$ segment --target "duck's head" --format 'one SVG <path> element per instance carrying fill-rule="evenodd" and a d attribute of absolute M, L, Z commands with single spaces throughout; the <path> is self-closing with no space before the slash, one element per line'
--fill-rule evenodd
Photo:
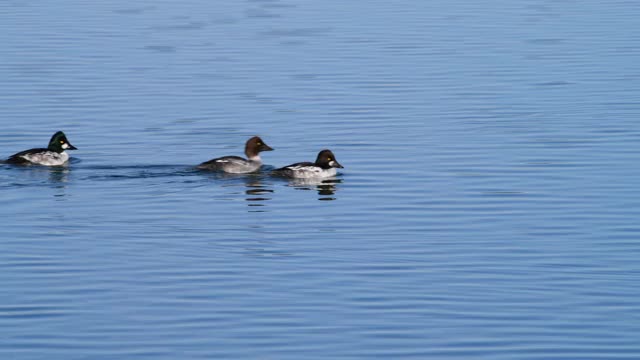
<path fill-rule="evenodd" d="M 247 141 L 245 147 L 245 153 L 248 158 L 252 158 L 256 156 L 263 151 L 270 151 L 275 150 L 269 146 L 258 136 L 254 136 Z"/>
<path fill-rule="evenodd" d="M 61 153 L 67 150 L 76 150 L 77 148 L 70 143 L 67 139 L 65 134 L 61 131 L 57 131 L 52 137 L 50 141 L 48 146 L 48 150 L 58 152 L 56 153 Z"/>
<path fill-rule="evenodd" d="M 336 159 L 333 153 L 330 150 L 326 149 L 321 151 L 320 151 L 314 164 L 324 169 L 333 168 L 344 168 Z"/>

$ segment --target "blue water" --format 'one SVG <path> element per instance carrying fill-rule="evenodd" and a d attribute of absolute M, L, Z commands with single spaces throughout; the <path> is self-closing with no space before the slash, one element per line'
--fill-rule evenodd
<path fill-rule="evenodd" d="M 63 130 L 77 149 L 68 168 L 0 166 L 0 359 L 639 359 L 640 353 L 640 196 L 638 191 L 640 144 L 638 5 L 632 1 L 299 1 L 257 0 L 241 2 L 183 1 L 15 1 L 0 3 L 0 134 L 2 158 L 27 148 L 44 146 L 55 131 Z M 346 169 L 327 183 L 296 183 L 264 175 L 230 176 L 194 171 L 192 166 L 221 155 L 241 155 L 245 140 L 256 133 L 277 150 L 262 154 L 267 168 L 314 159 L 319 149 L 330 148 Z"/>

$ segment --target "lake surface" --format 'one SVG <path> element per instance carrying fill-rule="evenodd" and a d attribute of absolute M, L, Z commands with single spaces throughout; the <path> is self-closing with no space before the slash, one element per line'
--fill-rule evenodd
<path fill-rule="evenodd" d="M 77 148 L 67 168 L 0 166 L 0 359 L 640 359 L 640 169 L 639 6 L 634 1 L 278 1 L 33 1 L 9 0 L 0 4 L 0 111 L 2 158 L 28 148 L 45 146 L 53 132 L 62 129 Z M 295 183 L 261 174 L 233 177 L 193 170 L 193 165 L 221 155 L 241 155 L 245 140 L 256 133 L 277 150 L 262 154 L 267 168 L 314 160 L 319 149 L 330 148 L 345 168 L 336 178 L 324 183 Z"/>

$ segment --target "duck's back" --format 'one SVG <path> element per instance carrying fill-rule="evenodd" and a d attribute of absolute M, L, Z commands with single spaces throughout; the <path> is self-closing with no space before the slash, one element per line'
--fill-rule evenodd
<path fill-rule="evenodd" d="M 223 157 L 217 158 L 204 162 L 197 166 L 198 169 L 216 171 L 223 171 L 229 173 L 245 173 L 252 172 L 256 170 L 260 167 L 261 163 L 260 162 L 248 160 L 238 156 L 227 156 Z"/>
<path fill-rule="evenodd" d="M 325 177 L 332 176 L 336 174 L 336 170 L 334 168 L 324 169 L 314 163 L 310 162 L 299 162 L 274 170 L 276 174 L 288 177 L 295 178 L 320 178 Z"/>
<path fill-rule="evenodd" d="M 49 152 L 49 150 L 45 148 L 35 148 L 27 150 L 15 154 L 9 157 L 6 161 L 7 164 L 29 164 L 33 162 L 29 159 L 39 154 L 43 154 Z"/>

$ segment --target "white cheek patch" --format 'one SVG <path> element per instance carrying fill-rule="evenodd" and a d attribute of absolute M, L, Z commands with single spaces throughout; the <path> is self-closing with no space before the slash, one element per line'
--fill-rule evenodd
<path fill-rule="evenodd" d="M 70 146 L 66 143 L 63 143 L 61 147 L 64 149 L 68 149 L 69 147 Z"/>
<path fill-rule="evenodd" d="M 332 168 L 333 167 L 335 166 L 335 161 L 330 161 L 329 164 Z"/>

